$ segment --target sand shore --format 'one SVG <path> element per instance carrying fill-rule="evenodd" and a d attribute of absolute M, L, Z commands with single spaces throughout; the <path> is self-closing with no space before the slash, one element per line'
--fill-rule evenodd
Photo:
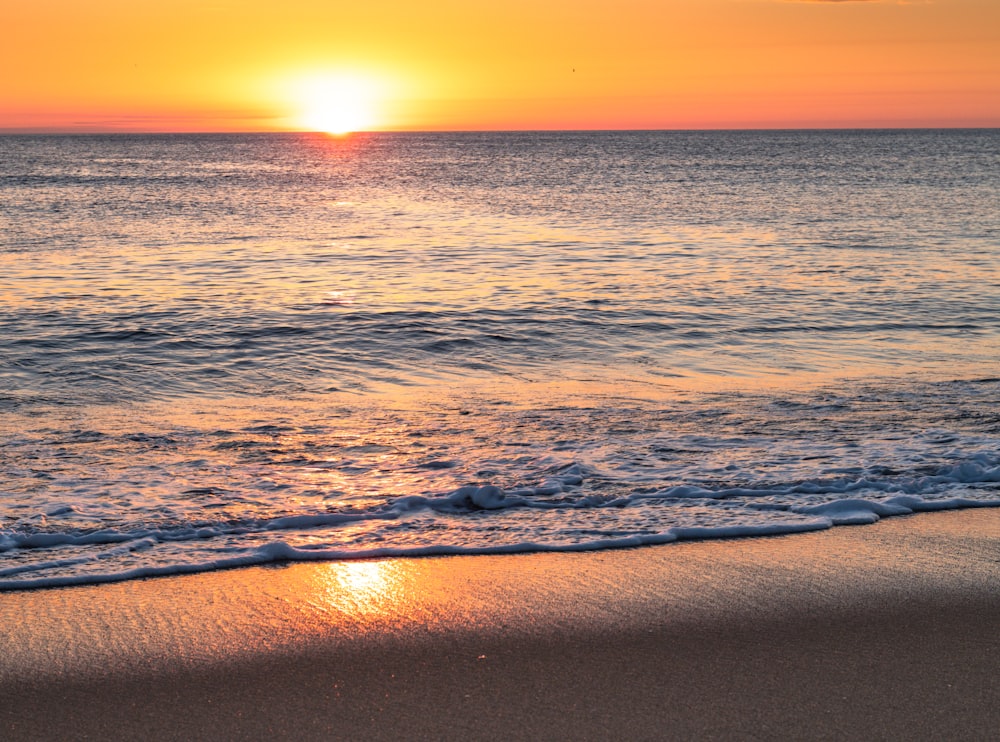
<path fill-rule="evenodd" d="M 1 739 L 683 739 L 994 739 L 1000 724 L 1000 508 L 917 515 L 796 536 L 689 543 L 596 553 L 440 558 L 295 565 L 0 595 L 0 735 Z"/>

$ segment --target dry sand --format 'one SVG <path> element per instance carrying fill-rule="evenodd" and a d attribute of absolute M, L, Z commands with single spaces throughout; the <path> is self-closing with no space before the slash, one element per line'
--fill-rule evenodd
<path fill-rule="evenodd" d="M 997 739 L 1000 725 L 1000 509 L 927 514 L 794 536 L 691 543 L 596 553 L 408 559 L 295 565 L 0 595 L 0 739 L 602 739 Z"/>

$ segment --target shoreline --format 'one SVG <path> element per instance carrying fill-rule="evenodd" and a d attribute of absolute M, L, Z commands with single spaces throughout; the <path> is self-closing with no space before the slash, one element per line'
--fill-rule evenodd
<path fill-rule="evenodd" d="M 611 551 L 439 557 L 277 565 L 0 595 L 0 736 L 9 740 L 58 738 L 263 739 L 729 738 L 734 737 L 988 739 L 1000 718 L 1000 508 L 980 508 L 895 517 L 872 524 L 783 536 L 684 542 Z"/>

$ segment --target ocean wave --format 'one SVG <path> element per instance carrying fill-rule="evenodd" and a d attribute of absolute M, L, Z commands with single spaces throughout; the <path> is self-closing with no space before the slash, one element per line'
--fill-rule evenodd
<path fill-rule="evenodd" d="M 980 456 L 924 475 L 896 476 L 882 482 L 866 478 L 804 481 L 777 486 L 710 488 L 688 484 L 612 497 L 580 492 L 587 476 L 600 473 L 580 464 L 571 464 L 534 486 L 505 489 L 495 485 L 467 485 L 438 496 L 403 496 L 361 513 L 302 513 L 272 518 L 202 524 L 195 528 L 103 530 L 81 533 L 3 529 L 0 533 L 0 552 L 17 557 L 14 564 L 0 569 L 0 590 L 97 583 L 284 561 L 594 550 L 668 543 L 683 540 L 788 534 L 843 525 L 871 524 L 882 518 L 949 509 L 1000 506 L 1000 467 L 990 457 Z M 392 531 L 379 531 L 378 522 L 404 523 L 419 516 L 422 536 L 418 545 L 405 538 L 394 544 Z M 531 521 L 530 512 L 571 512 L 572 519 L 554 527 L 552 522 Z M 137 552 L 149 552 L 151 563 L 117 571 L 100 569 L 133 558 Z M 698 507 L 698 518 L 684 520 L 685 501 Z M 352 540 L 357 526 L 369 529 L 369 541 Z M 514 528 L 500 514 L 525 512 Z M 258 536 L 254 545 L 234 537 Z M 61 556 L 68 549 L 75 550 L 72 556 Z"/>
<path fill-rule="evenodd" d="M 259 547 L 244 549 L 241 555 L 208 560 L 143 566 L 116 572 L 80 572 L 56 576 L 5 578 L 15 575 L 43 574 L 54 567 L 77 566 L 98 561 L 93 557 L 48 561 L 25 567 L 0 570 L 0 591 L 19 590 L 109 583 L 141 578 L 187 574 L 280 562 L 291 562 L 425 557 L 459 555 L 481 555 L 549 552 L 578 552 L 660 545 L 681 541 L 786 535 L 826 529 L 836 526 L 870 524 L 883 518 L 920 512 L 976 507 L 1000 507 L 1000 497 L 990 500 L 976 500 L 965 498 L 950 498 L 927 502 L 914 498 L 898 498 L 885 502 L 850 499 L 796 511 L 816 516 L 809 520 L 716 526 L 671 527 L 655 533 L 641 533 L 615 538 L 601 538 L 570 543 L 549 543 L 538 541 L 471 546 L 442 543 L 419 546 L 385 546 L 374 548 L 348 550 L 335 548 L 295 547 L 283 541 L 271 541 Z M 148 547 L 152 542 L 144 540 L 136 548 Z"/>

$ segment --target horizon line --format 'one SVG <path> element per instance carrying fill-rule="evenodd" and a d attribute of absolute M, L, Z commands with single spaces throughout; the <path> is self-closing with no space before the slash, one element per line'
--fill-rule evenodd
<path fill-rule="evenodd" d="M 311 135 L 324 136 L 334 139 L 342 139 L 360 135 L 453 134 L 550 133 L 590 133 L 717 132 L 846 131 L 924 131 L 947 130 L 1000 130 L 999 123 L 991 125 L 945 125 L 805 126 L 737 126 L 684 127 L 588 128 L 521 128 L 491 129 L 487 128 L 425 129 L 381 129 L 361 130 L 339 134 L 315 130 L 275 130 L 271 129 L 249 130 L 218 130 L 100 129 L 45 127 L 0 127 L 0 136 L 90 136 L 139 135 L 144 136 L 163 135 L 167 136 L 244 135 Z"/>

